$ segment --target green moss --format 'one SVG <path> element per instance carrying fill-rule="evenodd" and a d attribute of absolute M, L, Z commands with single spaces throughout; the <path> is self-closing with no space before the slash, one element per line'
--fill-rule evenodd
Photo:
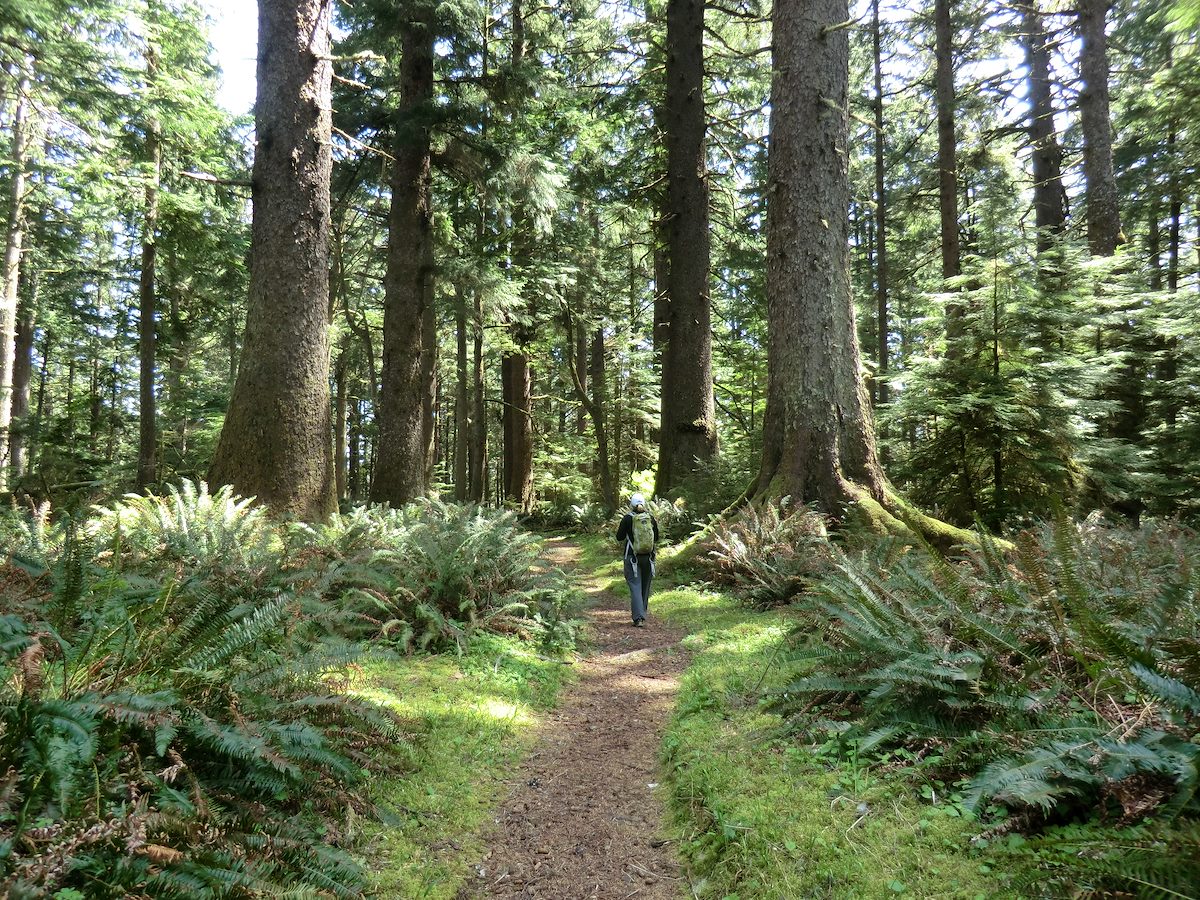
<path fill-rule="evenodd" d="M 975 547 L 980 546 L 981 538 L 979 533 L 972 530 L 960 528 L 921 512 L 894 493 L 889 493 L 887 497 L 889 506 L 894 514 L 938 549 L 944 550 L 956 545 Z M 1009 542 L 999 538 L 993 538 L 997 547 L 1006 552 L 1014 550 L 1015 546 Z"/>
<path fill-rule="evenodd" d="M 372 891 L 380 897 L 453 899 L 468 873 L 469 861 L 481 857 L 483 848 L 478 834 L 502 797 L 506 777 L 532 743 L 538 713 L 553 706 L 569 667 L 538 656 L 535 648 L 511 638 L 481 636 L 462 659 L 444 656 L 375 660 L 365 666 L 356 693 L 386 705 L 404 718 L 414 736 L 406 771 L 402 776 L 377 783 L 372 798 L 393 815 L 394 822 L 367 830 Z"/>
<path fill-rule="evenodd" d="M 793 624 L 789 611 L 752 612 L 717 594 L 678 589 L 657 596 L 655 612 L 693 632 L 684 642 L 696 654 L 682 681 L 678 705 L 663 744 L 674 830 L 698 898 L 866 898 L 900 896 L 966 898 L 993 896 L 1000 884 L 983 857 L 968 847 L 976 828 L 952 807 L 936 807 L 916 797 L 907 785 L 864 775 L 856 790 L 847 791 L 845 773 L 827 762 L 816 750 L 778 738 L 779 719 L 762 711 L 759 701 L 762 692 L 780 688 L 786 679 L 777 650 Z"/>

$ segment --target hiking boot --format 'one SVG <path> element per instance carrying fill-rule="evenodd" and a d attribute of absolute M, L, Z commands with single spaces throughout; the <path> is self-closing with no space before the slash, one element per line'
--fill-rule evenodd
<path fill-rule="evenodd" d="M 644 627 L 645 622 L 645 618 L 639 618 L 634 621 L 634 627 Z"/>

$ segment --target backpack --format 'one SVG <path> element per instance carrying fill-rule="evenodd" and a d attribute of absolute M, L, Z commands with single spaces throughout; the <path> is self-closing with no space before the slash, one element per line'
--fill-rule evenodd
<path fill-rule="evenodd" d="M 649 512 L 632 513 L 632 524 L 630 541 L 633 551 L 637 555 L 648 555 L 653 553 L 655 548 L 655 539 L 653 522 Z"/>

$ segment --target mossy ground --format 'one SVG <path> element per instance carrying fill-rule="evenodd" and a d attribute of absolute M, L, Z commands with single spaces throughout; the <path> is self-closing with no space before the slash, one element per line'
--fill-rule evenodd
<path fill-rule="evenodd" d="M 909 779 L 876 776 L 778 733 L 779 719 L 761 709 L 760 697 L 783 684 L 787 674 L 780 643 L 796 622 L 788 611 L 755 611 L 721 595 L 672 584 L 677 575 L 668 559 L 662 566 L 650 613 L 689 631 L 685 643 L 693 654 L 662 749 L 675 844 L 690 874 L 694 897 L 728 900 L 897 897 L 970 898 L 995 896 L 1004 886 L 984 852 L 971 850 L 970 839 L 978 830 L 955 803 L 922 798 Z M 453 898 L 484 849 L 478 835 L 501 798 L 506 777 L 531 745 L 538 715 L 553 707 L 571 667 L 540 656 L 535 648 L 507 638 L 480 637 L 466 657 L 424 657 L 378 660 L 365 667 L 359 692 L 388 704 L 409 722 L 413 735 L 409 772 L 376 786 L 376 799 L 396 812 L 396 824 L 371 831 L 373 890 L 380 897 Z M 607 535 L 584 536 L 575 574 L 580 583 L 624 591 L 619 552 Z"/>
<path fill-rule="evenodd" d="M 652 599 L 653 612 L 691 631 L 687 642 L 696 655 L 682 683 L 678 706 L 663 745 L 679 849 L 691 871 L 697 898 L 859 898 L 882 897 L 972 898 L 994 896 L 1003 886 L 983 855 L 969 848 L 978 827 L 964 818 L 957 804 L 924 800 L 909 782 L 881 779 L 833 759 L 819 750 L 779 735 L 779 719 L 761 710 L 760 696 L 782 685 L 787 675 L 779 645 L 793 625 L 786 611 L 758 612 L 716 594 L 686 588 L 663 591 Z"/>
<path fill-rule="evenodd" d="M 469 863 L 483 855 L 477 834 L 503 794 L 505 778 L 532 742 L 538 714 L 552 707 L 569 673 L 569 665 L 539 655 L 537 647 L 509 638 L 480 635 L 464 657 L 438 656 L 378 659 L 365 666 L 356 692 L 393 709 L 406 720 L 412 736 L 407 772 L 376 785 L 372 797 L 395 817 L 388 825 L 367 828 L 372 891 L 375 896 L 411 900 L 450 900 L 467 877 Z"/>

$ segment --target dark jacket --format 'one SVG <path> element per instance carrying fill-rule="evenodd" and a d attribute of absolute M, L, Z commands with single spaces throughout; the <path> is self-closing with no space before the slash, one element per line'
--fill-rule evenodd
<path fill-rule="evenodd" d="M 616 540 L 624 545 L 625 552 L 628 553 L 631 547 L 633 513 L 626 513 L 620 523 L 616 535 Z M 652 516 L 651 519 L 653 527 L 656 545 L 660 538 L 659 526 L 656 519 Z"/>

